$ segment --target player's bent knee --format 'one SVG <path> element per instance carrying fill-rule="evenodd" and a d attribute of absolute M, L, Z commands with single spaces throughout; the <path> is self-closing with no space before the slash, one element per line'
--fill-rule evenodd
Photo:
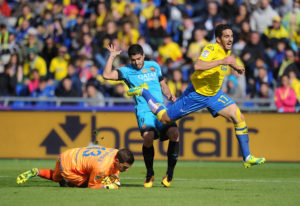
<path fill-rule="evenodd" d="M 147 131 L 143 133 L 144 145 L 144 146 L 149 147 L 151 147 L 153 145 L 154 133 L 153 131 Z"/>
<path fill-rule="evenodd" d="M 167 132 L 170 141 L 174 142 L 178 142 L 179 140 L 179 132 L 177 127 L 171 127 L 170 129 L 169 127 L 168 134 Z"/>

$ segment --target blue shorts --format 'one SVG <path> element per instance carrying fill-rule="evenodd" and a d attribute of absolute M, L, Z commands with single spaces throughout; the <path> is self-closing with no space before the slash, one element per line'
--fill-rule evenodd
<path fill-rule="evenodd" d="M 200 94 L 196 92 L 192 84 L 190 84 L 187 88 L 177 101 L 170 106 L 168 108 L 167 113 L 171 120 L 176 120 L 191 113 L 199 110 L 205 108 L 207 108 L 209 111 L 213 116 L 214 117 L 218 116 L 217 113 L 218 112 L 230 105 L 236 103 L 231 99 L 224 93 L 220 90 L 219 91 L 216 95 L 212 96 L 205 96 Z"/>
<path fill-rule="evenodd" d="M 167 125 L 162 124 L 157 118 L 151 111 L 146 111 L 148 112 L 136 112 L 136 119 L 137 117 L 138 126 L 142 136 L 143 136 L 143 133 L 147 131 L 154 131 L 155 134 L 154 139 L 158 139 L 158 138 L 162 141 L 169 139 L 168 135 L 167 137 L 167 132 L 170 127 L 177 127 L 177 126 L 175 122 Z"/>

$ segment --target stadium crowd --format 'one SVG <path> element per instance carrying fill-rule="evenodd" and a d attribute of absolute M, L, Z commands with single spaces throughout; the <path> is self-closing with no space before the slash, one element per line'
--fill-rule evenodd
<path fill-rule="evenodd" d="M 178 97 L 185 89 L 190 81 L 190 76 L 193 71 L 193 63 L 199 56 L 202 48 L 209 43 L 215 41 L 214 32 L 214 27 L 221 23 L 227 23 L 232 25 L 235 40 L 233 45 L 232 52 L 238 62 L 246 67 L 246 75 L 240 76 L 233 71 L 228 72 L 222 90 L 235 99 L 250 99 L 257 98 L 274 100 L 277 108 L 278 112 L 294 112 L 296 104 L 300 105 L 300 0 L 147 0 L 0 0 L 0 96 L 65 97 L 103 98 L 108 97 L 126 97 L 127 88 L 122 81 L 113 82 L 104 80 L 101 75 L 108 55 L 107 45 L 112 44 L 124 51 L 115 61 L 115 65 L 123 65 L 128 63 L 127 49 L 132 44 L 141 44 L 147 58 L 159 62 L 172 93 Z"/>

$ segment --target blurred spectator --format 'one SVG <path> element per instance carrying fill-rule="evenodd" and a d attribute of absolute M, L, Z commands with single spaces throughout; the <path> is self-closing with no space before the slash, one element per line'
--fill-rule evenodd
<path fill-rule="evenodd" d="M 232 49 L 232 53 L 237 56 L 241 56 L 241 54 L 247 43 L 246 42 L 243 38 L 238 37 L 236 42 L 234 43 L 233 44 Z"/>
<path fill-rule="evenodd" d="M 67 16 L 68 19 L 74 19 L 79 15 L 83 16 L 84 15 L 84 11 L 81 6 L 80 1 L 75 0 L 71 0 L 69 4 L 67 5 L 65 5 L 63 12 L 64 15 Z"/>
<path fill-rule="evenodd" d="M 69 56 L 67 53 L 67 48 L 64 46 L 59 47 L 58 56 L 55 57 L 51 60 L 50 65 L 49 72 L 50 70 L 50 78 L 56 80 L 55 86 L 57 83 L 57 81 L 59 81 L 66 77 L 67 73 L 67 66 L 69 62 L 70 57 Z"/>
<path fill-rule="evenodd" d="M 17 54 L 13 54 L 10 57 L 10 59 L 9 63 L 13 70 L 13 73 L 16 74 L 18 84 L 19 83 L 23 83 L 23 68 L 19 61 L 18 55 Z"/>
<path fill-rule="evenodd" d="M 10 35 L 7 28 L 5 24 L 1 24 L 0 27 L 0 56 L 2 61 L 4 61 L 4 64 L 8 63 L 8 61 L 10 57 L 11 52 L 9 46 L 9 37 Z"/>
<path fill-rule="evenodd" d="M 42 57 L 38 55 L 36 49 L 34 48 L 29 48 L 28 51 L 28 56 L 25 61 L 24 64 L 24 76 L 28 78 L 30 78 L 30 76 L 31 72 L 35 69 L 37 69 L 40 76 L 42 77 L 46 77 L 47 75 L 47 66 L 45 61 Z"/>
<path fill-rule="evenodd" d="M 0 15 L 2 15 L 6 17 L 7 18 L 11 16 L 11 10 L 6 0 L 0 0 Z"/>
<path fill-rule="evenodd" d="M 258 98 L 267 100 L 271 100 L 274 96 L 274 94 L 272 90 L 268 85 L 267 83 L 261 83 L 258 93 L 256 94 L 256 98 Z M 258 106 L 265 106 L 269 107 L 270 105 L 270 103 L 268 102 L 264 103 L 258 103 Z"/>
<path fill-rule="evenodd" d="M 115 22 L 113 21 L 107 21 L 106 26 L 105 24 L 105 29 L 102 31 L 98 31 L 96 35 L 96 40 L 97 38 L 98 44 L 99 46 L 105 48 L 112 42 L 112 40 L 118 37 L 118 28 Z"/>
<path fill-rule="evenodd" d="M 16 17 L 18 17 L 17 22 L 17 28 L 22 26 L 20 25 L 22 25 L 24 20 L 30 21 L 29 22 L 30 25 L 35 25 L 35 15 L 32 11 L 31 7 L 27 4 L 24 4 L 22 8 L 22 13 L 18 16 Z"/>
<path fill-rule="evenodd" d="M 129 21 L 123 23 L 122 28 L 119 32 L 118 34 L 118 38 L 122 44 L 122 48 L 126 50 L 130 45 L 135 44 L 138 42 L 139 35 L 140 35 L 138 30 L 134 29 Z"/>
<path fill-rule="evenodd" d="M 111 5 L 112 11 L 114 18 L 115 21 L 119 21 L 122 16 L 124 15 L 125 9 L 127 3 L 126 0 L 114 0 L 116 1 L 111 1 Z"/>
<path fill-rule="evenodd" d="M 126 4 L 124 14 L 121 19 L 121 23 L 127 22 L 127 21 L 131 23 L 133 29 L 134 29 L 138 30 L 139 28 L 139 20 L 136 14 L 132 11 L 132 6 L 131 8 L 130 4 Z"/>
<path fill-rule="evenodd" d="M 158 51 L 159 55 L 159 59 L 161 63 L 165 63 L 168 58 L 170 58 L 175 62 L 176 62 L 180 63 L 182 59 L 183 55 L 180 48 L 178 44 L 172 40 L 172 36 L 168 35 L 165 35 L 163 39 L 163 45 L 159 46 Z"/>
<path fill-rule="evenodd" d="M 293 7 L 292 11 L 289 12 L 284 14 L 282 20 L 283 24 L 288 31 L 290 33 L 294 31 L 298 31 L 299 30 L 300 22 L 300 4 L 299 0 L 295 0 L 294 2 L 293 0 Z"/>
<path fill-rule="evenodd" d="M 12 54 L 19 54 L 21 50 L 22 45 L 18 44 L 16 41 L 16 35 L 12 33 L 9 36 L 8 43 L 9 41 L 8 50 L 9 48 L 9 53 Z"/>
<path fill-rule="evenodd" d="M 221 12 L 224 19 L 226 19 L 227 23 L 232 24 L 234 23 L 235 19 L 235 18 L 239 13 L 239 8 L 237 0 L 225 0 L 222 6 L 221 7 Z"/>
<path fill-rule="evenodd" d="M 4 67 L 4 71 L 0 71 L 0 96 L 11 96 L 15 95 L 15 90 L 17 82 L 17 79 L 13 68 L 10 64 L 6 64 Z"/>
<path fill-rule="evenodd" d="M 166 32 L 162 26 L 161 27 L 160 21 L 158 17 L 154 17 L 152 20 L 152 24 L 153 24 L 152 28 L 149 29 L 149 31 L 148 36 L 147 34 L 149 40 L 149 44 L 150 44 L 153 50 L 157 50 L 159 46 L 161 46 L 163 42 L 163 36 L 166 35 Z"/>
<path fill-rule="evenodd" d="M 268 69 L 264 66 L 260 66 L 262 67 L 258 67 L 258 74 L 255 80 L 255 87 L 256 93 L 260 92 L 261 90 L 261 86 L 263 83 L 267 84 L 270 88 L 274 88 L 275 87 L 275 83 L 273 77 L 273 76 L 268 74 Z"/>
<path fill-rule="evenodd" d="M 177 69 L 176 69 L 172 71 L 172 79 L 167 81 L 167 84 L 172 94 L 176 96 L 177 97 L 179 97 L 182 93 L 182 74 L 181 70 Z"/>
<path fill-rule="evenodd" d="M 108 10 L 104 2 L 103 1 L 99 1 L 98 5 L 97 6 L 96 15 L 97 13 L 97 19 L 96 21 L 98 29 L 102 30 L 104 27 L 105 23 L 109 22 L 107 21 L 112 21 L 114 20 L 112 12 Z"/>
<path fill-rule="evenodd" d="M 143 24 L 145 23 L 153 17 L 154 13 L 155 5 L 153 0 L 148 0 L 146 5 L 142 10 L 140 13 L 140 23 Z"/>
<path fill-rule="evenodd" d="M 286 14 L 292 11 L 293 9 L 293 0 L 280 0 L 280 3 L 275 9 L 282 18 L 285 14 Z"/>
<path fill-rule="evenodd" d="M 43 57 L 46 62 L 47 68 L 47 73 L 49 76 L 50 72 L 49 69 L 50 68 L 50 64 L 53 58 L 57 56 L 58 54 L 58 50 L 54 43 L 53 39 L 51 37 L 47 37 L 49 38 L 46 38 L 44 47 L 41 53 L 41 57 Z"/>
<path fill-rule="evenodd" d="M 70 77 L 68 76 L 67 76 L 60 82 L 61 86 L 55 90 L 55 95 L 58 97 L 79 97 L 79 95 L 76 90 L 72 87 L 72 81 Z M 62 102 L 62 105 L 73 105 L 78 104 L 75 102 Z"/>
<path fill-rule="evenodd" d="M 150 19 L 148 19 L 148 29 L 149 29 L 153 28 L 154 24 L 153 26 L 153 19 L 157 17 L 159 18 L 160 24 L 166 32 L 167 28 L 167 19 L 165 15 L 165 14 L 162 13 L 160 7 L 155 7 L 153 11 L 153 17 Z"/>
<path fill-rule="evenodd" d="M 16 40 L 17 42 L 21 42 L 24 38 L 28 31 L 30 27 L 30 23 L 29 21 L 25 19 L 22 23 L 21 27 L 17 28 L 16 29 L 17 34 L 16 36 Z"/>
<path fill-rule="evenodd" d="M 274 16 L 272 19 L 272 25 L 266 28 L 263 34 L 263 38 L 262 38 L 265 44 L 265 46 L 270 46 L 274 49 L 275 49 L 279 40 L 283 40 L 287 41 L 287 39 L 289 35 L 287 31 L 281 24 L 281 20 L 280 16 Z"/>
<path fill-rule="evenodd" d="M 282 75 L 287 75 L 290 70 L 294 70 L 297 74 L 297 78 L 299 78 L 300 76 L 300 74 L 298 66 L 295 61 L 295 55 L 293 50 L 291 49 L 287 49 L 285 53 L 285 57 L 284 60 L 283 60 L 278 73 L 278 78 L 281 78 Z"/>
<path fill-rule="evenodd" d="M 63 43 L 63 37 L 64 33 L 62 24 L 61 24 L 60 20 L 56 19 L 55 18 L 46 28 L 46 30 L 45 30 L 43 35 L 46 36 L 51 36 L 55 43 L 59 43 L 57 44 Z"/>
<path fill-rule="evenodd" d="M 250 19 L 251 30 L 254 31 L 256 31 L 260 33 L 263 33 L 267 27 L 272 25 L 272 19 L 274 16 L 278 16 L 278 14 L 270 5 L 268 0 L 260 0 L 259 8 L 258 8 L 252 13 L 252 17 Z"/>
<path fill-rule="evenodd" d="M 87 56 L 83 55 L 79 55 L 75 62 L 76 70 L 76 71 L 79 75 L 79 78 L 83 86 L 84 88 L 88 80 L 91 76 L 90 69 L 89 69 L 92 63 Z"/>
<path fill-rule="evenodd" d="M 236 76 L 232 74 L 230 74 L 227 79 L 226 84 L 226 85 L 223 90 L 230 98 L 237 99 L 243 99 L 245 96 L 245 91 L 242 91 L 238 84 Z"/>
<path fill-rule="evenodd" d="M 44 46 L 42 42 L 37 38 L 37 34 L 38 34 L 36 29 L 32 27 L 28 29 L 26 37 L 22 42 L 22 47 L 21 51 L 20 60 L 21 62 L 25 61 L 29 53 L 28 54 L 29 49 L 33 49 L 37 54 L 41 53 L 42 50 Z"/>
<path fill-rule="evenodd" d="M 191 41 L 193 36 L 193 32 L 195 28 L 194 22 L 193 21 L 190 17 L 186 16 L 184 16 L 183 21 L 183 26 L 179 27 L 179 39 L 178 43 L 181 47 L 182 50 L 185 54 L 187 48 Z"/>
<path fill-rule="evenodd" d="M 168 33 L 172 35 L 175 41 L 179 40 L 178 39 L 178 29 L 182 24 L 182 17 L 183 11 L 181 6 L 179 5 L 178 0 L 171 0 L 170 3 L 168 3 L 165 11 L 168 22 Z"/>
<path fill-rule="evenodd" d="M 24 6 L 29 6 L 32 11 L 34 8 L 34 4 L 30 1 L 24 0 L 20 0 L 16 2 L 12 9 L 12 16 L 14 17 L 18 17 L 22 15 L 22 10 Z"/>
<path fill-rule="evenodd" d="M 52 11 L 53 19 L 62 20 L 63 18 L 62 7 L 61 3 L 58 2 L 60 1 L 54 1 L 51 11 Z"/>
<path fill-rule="evenodd" d="M 33 69 L 31 72 L 30 77 L 29 84 L 28 82 L 28 87 L 29 93 L 31 93 L 39 87 L 39 83 L 40 79 L 39 71 L 37 69 Z"/>
<path fill-rule="evenodd" d="M 275 54 L 272 60 L 274 69 L 273 70 L 273 75 L 276 80 L 278 75 L 279 69 L 286 55 L 286 45 L 285 41 L 280 41 L 277 43 L 276 50 Z"/>
<path fill-rule="evenodd" d="M 80 95 L 78 96 L 82 96 L 82 84 L 79 78 L 79 74 L 77 73 L 74 65 L 70 63 L 70 65 L 69 63 L 67 67 L 68 69 L 67 76 L 69 76 L 72 81 L 72 86 L 76 92 Z"/>
<path fill-rule="evenodd" d="M 100 82 L 101 77 L 100 77 L 98 68 L 94 65 L 93 64 L 90 68 L 90 73 L 91 75 L 86 84 L 87 86 L 85 87 L 88 87 L 88 85 L 93 85 L 98 91 L 99 92 L 103 94 L 105 93 L 105 89 L 103 87 Z"/>
<path fill-rule="evenodd" d="M 117 97 L 121 98 L 124 97 L 125 90 L 124 85 L 123 83 L 120 83 L 116 85 L 115 86 L 113 89 L 113 93 L 112 91 L 111 97 Z"/>
<path fill-rule="evenodd" d="M 100 67 L 100 68 L 104 68 L 106 61 L 104 57 L 102 55 L 100 51 L 96 45 L 97 44 L 93 44 L 93 37 L 89 34 L 84 34 L 83 39 L 83 44 L 82 46 L 77 53 L 78 55 L 85 56 L 90 60 L 95 60 Z"/>
<path fill-rule="evenodd" d="M 92 84 L 87 84 L 86 89 L 87 98 L 92 98 L 98 101 L 92 102 L 88 102 L 87 105 L 92 106 L 105 106 L 105 103 L 103 94 L 97 90 L 96 86 Z"/>
<path fill-rule="evenodd" d="M 250 43 L 251 39 L 251 34 L 252 34 L 250 25 L 248 21 L 245 21 L 241 22 L 241 29 L 240 27 L 241 32 L 239 34 L 239 39 L 240 39 L 246 42 L 247 44 Z"/>
<path fill-rule="evenodd" d="M 203 48 L 209 43 L 205 38 L 207 32 L 202 28 L 196 28 L 193 33 L 193 41 L 189 44 L 187 52 L 187 57 L 190 58 L 194 63 L 198 58 Z"/>
<path fill-rule="evenodd" d="M 240 6 L 239 4 L 238 13 L 235 17 L 235 22 L 234 20 L 233 25 L 234 31 L 239 33 L 241 26 L 242 28 L 242 23 L 245 22 L 249 22 L 249 15 L 248 10 L 246 4 L 242 3 Z"/>
<path fill-rule="evenodd" d="M 53 86 L 52 85 L 48 85 L 48 82 L 46 78 L 41 78 L 39 82 L 38 88 L 31 93 L 30 96 L 33 97 L 37 97 L 41 99 L 46 98 L 55 97 L 55 91 Z M 35 104 L 35 106 L 54 106 L 55 103 L 53 102 L 37 101 Z"/>
<path fill-rule="evenodd" d="M 146 41 L 145 37 L 144 36 L 140 36 L 138 42 L 138 44 L 142 46 L 144 53 L 147 59 L 152 59 L 153 57 L 153 51 L 151 47 Z"/>
<path fill-rule="evenodd" d="M 291 87 L 294 89 L 296 97 L 298 101 L 298 104 L 300 104 L 300 80 L 297 78 L 296 73 L 294 70 L 290 70 L 292 71 L 289 71 L 288 75 Z"/>
<path fill-rule="evenodd" d="M 213 39 L 214 35 L 214 27 L 216 23 L 217 20 L 218 22 L 221 18 L 222 19 L 220 14 L 218 10 L 218 7 L 217 2 L 213 1 L 209 1 L 208 4 L 207 12 L 208 12 L 201 23 L 199 24 L 204 26 L 207 33 L 206 39 L 209 41 L 210 41 Z"/>
<path fill-rule="evenodd" d="M 242 52 L 241 57 L 244 63 L 245 63 L 246 71 L 246 76 L 248 81 L 251 78 L 253 78 L 253 70 L 249 69 L 254 65 L 257 58 L 263 58 L 264 56 L 264 47 L 261 41 L 260 40 L 260 36 L 258 32 L 251 32 L 250 41 L 245 47 Z"/>
<path fill-rule="evenodd" d="M 295 112 L 295 106 L 297 101 L 296 96 L 294 90 L 290 87 L 289 83 L 289 79 L 288 76 L 284 75 L 281 78 L 281 87 L 277 88 L 275 92 L 275 102 L 277 109 L 278 112 Z"/>

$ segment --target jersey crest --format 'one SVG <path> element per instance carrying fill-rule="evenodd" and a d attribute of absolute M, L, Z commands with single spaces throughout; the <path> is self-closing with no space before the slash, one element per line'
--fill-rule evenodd
<path fill-rule="evenodd" d="M 206 50 L 205 49 L 201 55 L 202 57 L 207 58 L 210 53 L 210 51 Z"/>

